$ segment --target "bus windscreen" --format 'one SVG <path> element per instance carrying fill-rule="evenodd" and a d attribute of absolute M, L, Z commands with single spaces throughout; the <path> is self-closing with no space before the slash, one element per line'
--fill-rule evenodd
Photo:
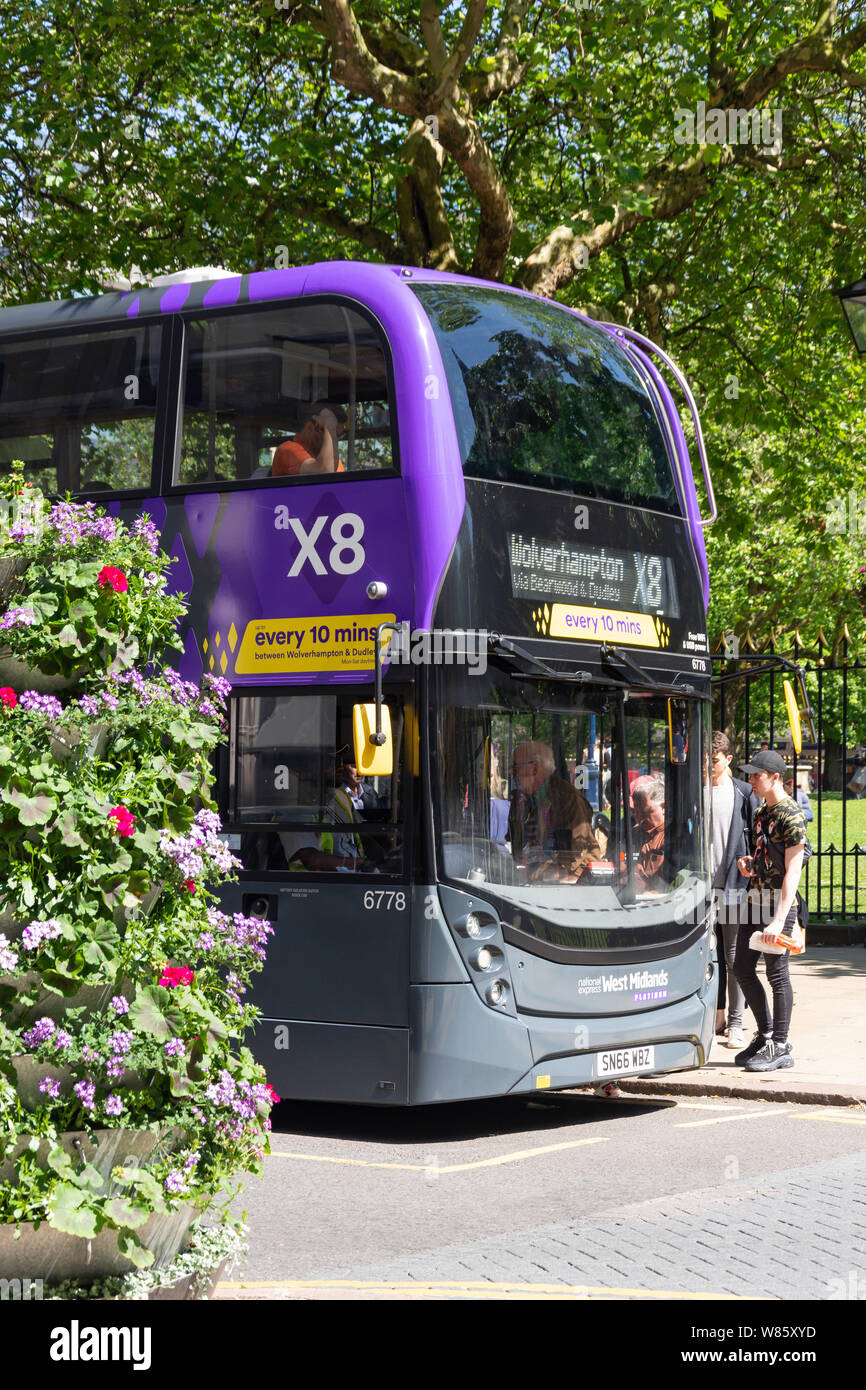
<path fill-rule="evenodd" d="M 605 331 L 551 303 L 494 289 L 429 283 L 412 286 L 433 327 L 443 359 L 465 475 L 562 489 L 676 514 L 679 510 L 673 474 L 660 427 L 639 374 Z"/>

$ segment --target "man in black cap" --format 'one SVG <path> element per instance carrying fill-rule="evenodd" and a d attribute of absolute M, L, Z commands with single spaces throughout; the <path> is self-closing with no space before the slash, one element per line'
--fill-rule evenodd
<path fill-rule="evenodd" d="M 787 1041 L 793 998 L 789 975 L 788 952 L 765 954 L 765 969 L 774 996 L 771 1016 L 764 989 L 757 977 L 756 966 L 762 951 L 752 950 L 748 941 L 756 927 L 763 927 L 762 941 L 771 947 L 779 935 L 793 935 L 798 923 L 798 886 L 807 842 L 806 825 L 802 810 L 784 790 L 785 761 L 778 753 L 769 750 L 760 752 L 739 769 L 748 776 L 753 792 L 765 802 L 754 815 L 753 831 L 754 853 L 737 861 L 741 872 L 750 880 L 750 923 L 739 926 L 734 971 L 759 1027 L 751 1044 L 734 1058 L 749 1071 L 767 1071 L 794 1066 L 791 1044 Z"/>

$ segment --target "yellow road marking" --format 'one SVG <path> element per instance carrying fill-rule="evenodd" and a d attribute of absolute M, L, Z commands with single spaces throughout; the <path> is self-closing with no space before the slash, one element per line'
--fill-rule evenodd
<path fill-rule="evenodd" d="M 578 1140 L 527 1149 L 489 1158 L 444 1166 L 428 1163 L 419 1164 L 352 1159 L 333 1156 L 324 1156 L 299 1152 L 273 1151 L 269 1156 L 303 1161 L 328 1163 L 337 1165 L 427 1172 L 435 1171 L 440 1175 L 520 1161 L 527 1158 L 608 1141 L 602 1137 L 589 1137 Z"/>
<path fill-rule="evenodd" d="M 437 1282 L 421 1281 L 398 1281 L 392 1282 L 337 1280 L 287 1280 L 265 1281 L 221 1281 L 217 1286 L 218 1290 L 264 1289 L 284 1289 L 297 1292 L 307 1290 L 350 1290 L 374 1292 L 404 1292 L 416 1294 L 436 1294 L 463 1297 L 484 1296 L 502 1298 L 544 1297 L 573 1298 L 608 1298 L 623 1297 L 653 1299 L 742 1301 L 742 1296 L 702 1292 L 525 1283 L 496 1283 L 489 1281 Z"/>

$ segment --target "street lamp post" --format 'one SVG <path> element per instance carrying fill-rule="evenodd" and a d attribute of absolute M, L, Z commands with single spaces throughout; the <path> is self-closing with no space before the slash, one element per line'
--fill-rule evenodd
<path fill-rule="evenodd" d="M 866 354 L 866 278 L 834 292 L 839 298 L 859 353 Z"/>

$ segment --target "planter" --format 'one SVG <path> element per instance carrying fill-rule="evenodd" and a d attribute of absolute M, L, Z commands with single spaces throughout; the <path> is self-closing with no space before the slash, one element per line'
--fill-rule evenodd
<path fill-rule="evenodd" d="M 0 601 L 5 603 L 15 587 L 15 580 L 25 572 L 31 562 L 28 558 L 18 557 L 0 559 Z"/>
<path fill-rule="evenodd" d="M 20 1238 L 15 1239 L 15 1224 L 0 1225 L 0 1276 L 7 1279 L 25 1278 L 57 1282 L 68 1279 L 92 1279 L 131 1272 L 135 1266 L 118 1250 L 117 1231 L 105 1229 L 91 1240 L 55 1230 L 44 1221 L 37 1227 L 32 1223 L 19 1223 Z M 200 1212 L 194 1203 L 187 1203 L 174 1213 L 153 1216 L 135 1232 L 139 1239 L 154 1255 L 155 1268 L 167 1265 L 188 1245 L 190 1228 Z"/>
<path fill-rule="evenodd" d="M 29 1110 L 34 1110 L 41 1105 L 48 1103 L 49 1098 L 38 1089 L 39 1083 L 46 1076 L 60 1083 L 60 1096 L 65 1097 L 72 1093 L 73 1075 L 69 1068 L 56 1066 L 38 1060 L 28 1055 L 21 1055 L 11 1058 L 16 1072 L 18 1094 L 22 1105 Z"/>
<path fill-rule="evenodd" d="M 25 1109 L 32 1111 L 49 1102 L 49 1098 L 39 1090 L 39 1082 L 46 1076 L 60 1083 L 60 1097 L 68 1097 L 72 1092 L 75 1075 L 71 1068 L 53 1065 L 29 1055 L 18 1055 L 11 1059 L 16 1072 L 18 1097 Z M 134 1091 L 146 1089 L 148 1077 L 128 1069 L 121 1080 L 115 1084 L 119 1090 Z"/>
<path fill-rule="evenodd" d="M 102 759 L 106 749 L 110 730 L 107 724 L 94 724 L 81 731 L 74 729 L 59 731 L 55 728 L 54 734 L 50 734 L 49 743 L 52 756 L 59 761 L 64 761 L 84 751 L 87 758 Z"/>
<path fill-rule="evenodd" d="M 79 681 L 83 672 L 70 676 L 45 674 L 37 668 L 32 667 L 14 657 L 7 649 L 0 651 L 0 685 L 12 687 L 18 694 L 25 690 L 32 690 L 42 693 L 59 693 L 73 688 Z"/>
<path fill-rule="evenodd" d="M 93 985 L 84 985 L 72 995 L 67 997 L 48 991 L 32 1003 L 22 1002 L 7 1009 L 9 1020 L 18 1025 L 24 1017 L 30 1022 L 42 1017 L 50 1017 L 57 1021 L 61 1020 L 71 1009 L 83 1007 L 94 1013 L 102 1012 L 116 994 L 123 994 L 131 1004 L 135 996 L 135 987 L 131 979 L 125 978 L 118 989 L 114 981 Z M 0 984 L 13 985 L 20 994 L 42 978 L 37 972 L 29 971 L 21 975 L 0 977 Z"/>
<path fill-rule="evenodd" d="M 163 1126 L 158 1129 L 139 1130 L 129 1129 L 99 1129 L 92 1131 L 66 1131 L 59 1135 L 56 1142 L 74 1161 L 85 1160 L 101 1174 L 107 1188 L 112 1170 L 116 1166 L 141 1166 L 149 1160 L 158 1146 L 163 1146 L 163 1152 L 171 1152 L 183 1137 L 183 1131 L 176 1127 Z M 9 1158 L 0 1165 L 0 1182 L 14 1181 L 17 1173 L 16 1159 L 29 1150 L 30 1135 L 22 1135 L 18 1139 Z M 55 1144 L 54 1140 L 42 1139 L 34 1152 L 38 1164 L 43 1165 Z"/>

